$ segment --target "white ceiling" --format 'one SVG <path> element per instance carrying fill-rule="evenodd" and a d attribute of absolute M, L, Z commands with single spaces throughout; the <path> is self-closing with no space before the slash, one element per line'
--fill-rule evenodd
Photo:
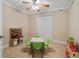
<path fill-rule="evenodd" d="M 23 10 L 25 13 L 30 14 L 36 14 L 46 12 L 50 12 L 54 10 L 64 9 L 67 8 L 72 4 L 73 0 L 40 0 L 41 4 L 43 2 L 48 2 L 46 3 L 50 4 L 50 8 L 41 8 L 40 12 L 35 12 L 37 11 L 31 10 L 27 11 L 26 9 L 31 6 L 28 4 L 23 4 L 22 1 L 32 2 L 31 1 L 33 0 L 3 0 L 10 3 L 19 9 Z"/>

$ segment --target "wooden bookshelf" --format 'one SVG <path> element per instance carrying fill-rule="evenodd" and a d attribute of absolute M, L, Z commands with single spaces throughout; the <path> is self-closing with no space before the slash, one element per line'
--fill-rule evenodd
<path fill-rule="evenodd" d="M 15 45 L 15 41 L 17 45 L 21 43 L 23 39 L 22 30 L 21 28 L 10 28 L 10 46 L 14 46 Z"/>

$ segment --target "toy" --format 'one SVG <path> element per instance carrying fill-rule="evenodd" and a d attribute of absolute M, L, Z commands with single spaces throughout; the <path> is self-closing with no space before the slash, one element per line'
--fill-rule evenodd
<path fill-rule="evenodd" d="M 66 57 L 79 57 L 79 51 L 78 53 L 76 48 L 77 48 L 75 41 L 74 43 L 74 39 L 75 38 L 71 37 L 67 40 L 67 46 L 65 54 L 66 54 Z"/>

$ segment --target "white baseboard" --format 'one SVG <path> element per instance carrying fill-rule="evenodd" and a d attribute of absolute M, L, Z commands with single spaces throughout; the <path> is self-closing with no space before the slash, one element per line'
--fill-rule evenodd
<path fill-rule="evenodd" d="M 62 44 L 66 45 L 66 42 L 61 41 L 53 40 L 54 43 Z M 4 49 L 8 47 L 10 45 L 6 44 L 8 45 L 4 45 L 3 48 Z"/>
<path fill-rule="evenodd" d="M 53 40 L 54 43 L 62 44 L 66 45 L 66 42 L 61 41 Z"/>
<path fill-rule="evenodd" d="M 3 48 L 4 49 L 8 47 L 10 45 L 6 44 L 8 45 L 4 45 Z"/>

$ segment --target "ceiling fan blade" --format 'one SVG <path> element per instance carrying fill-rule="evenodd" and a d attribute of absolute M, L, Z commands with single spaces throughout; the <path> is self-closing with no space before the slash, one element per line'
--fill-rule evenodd
<path fill-rule="evenodd" d="M 22 1 L 22 3 L 31 4 L 30 2 Z"/>
<path fill-rule="evenodd" d="M 41 4 L 41 6 L 47 8 L 51 6 L 48 4 Z"/>
<path fill-rule="evenodd" d="M 34 4 L 37 0 L 32 0 Z"/>
<path fill-rule="evenodd" d="M 32 8 L 28 8 L 25 10 L 30 10 Z"/>
<path fill-rule="evenodd" d="M 36 5 L 40 6 L 38 7 L 43 7 L 47 8 L 51 6 L 49 4 L 41 3 L 37 3 Z"/>

